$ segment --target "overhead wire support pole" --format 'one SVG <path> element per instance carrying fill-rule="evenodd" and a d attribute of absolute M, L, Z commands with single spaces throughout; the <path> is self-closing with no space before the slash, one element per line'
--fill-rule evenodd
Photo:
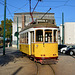
<path fill-rule="evenodd" d="M 41 18 L 42 20 L 43 18 L 51 9 L 50 7 L 49 9 Z"/>
<path fill-rule="evenodd" d="M 62 11 L 62 43 L 64 46 L 64 13 Z"/>
<path fill-rule="evenodd" d="M 4 2 L 4 30 L 3 41 L 3 55 L 5 55 L 5 33 L 6 21 L 6 0 Z"/>

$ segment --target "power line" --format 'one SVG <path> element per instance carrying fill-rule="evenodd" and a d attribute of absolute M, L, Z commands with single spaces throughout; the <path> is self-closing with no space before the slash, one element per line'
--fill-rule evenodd
<path fill-rule="evenodd" d="M 70 0 L 67 0 L 64 5 L 65 6 Z"/>
<path fill-rule="evenodd" d="M 1 1 L 0 4 L 4 5 Z"/>
<path fill-rule="evenodd" d="M 16 11 L 23 9 L 23 7 L 27 5 L 27 3 L 25 4 L 21 7 L 19 8 L 15 11 L 13 12 L 18 12 Z"/>
<path fill-rule="evenodd" d="M 15 12 L 19 10 L 21 10 L 25 5 L 26 7 L 27 3 L 23 5 L 23 6 L 19 8 L 7 3 L 6 4 L 12 7 L 17 8 L 17 9 L 18 10 L 14 11 Z M 12 16 L 10 11 L 9 10 L 7 6 L 7 9 L 9 12 L 11 16 Z M 0 1 L 0 4 L 4 5 L 3 1 L 4 2 L 3 0 L 1 3 Z"/>
<path fill-rule="evenodd" d="M 67 2 L 65 1 L 61 1 L 57 0 L 59 1 L 53 0 L 55 1 L 51 0 L 53 1 L 49 0 L 50 1 L 44 0 L 46 1 L 42 0 L 41 2 Z M 34 0 L 36 1 L 38 0 Z"/>
<path fill-rule="evenodd" d="M 57 0 L 59 1 L 53 0 L 42 0 L 42 2 L 66 2 L 62 0 L 63 1 Z M 38 0 L 34 0 L 36 1 Z"/>
<path fill-rule="evenodd" d="M 12 5 L 8 3 L 5 3 L 8 5 L 14 8 L 18 8 L 19 10 L 19 8 Z M 4 2 L 3 0 L 2 2 Z"/>
<path fill-rule="evenodd" d="M 13 20 L 13 17 L 9 9 L 8 10 L 8 6 L 7 9 L 9 13 Z"/>
<path fill-rule="evenodd" d="M 66 6 L 75 7 L 74 5 L 64 5 Z"/>

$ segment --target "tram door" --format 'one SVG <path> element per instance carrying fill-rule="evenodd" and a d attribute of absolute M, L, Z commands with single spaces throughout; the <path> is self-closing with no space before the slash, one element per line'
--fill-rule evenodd
<path fill-rule="evenodd" d="M 33 45 L 34 47 L 34 32 L 30 32 L 30 50 L 32 55 L 33 55 L 34 49 Z"/>

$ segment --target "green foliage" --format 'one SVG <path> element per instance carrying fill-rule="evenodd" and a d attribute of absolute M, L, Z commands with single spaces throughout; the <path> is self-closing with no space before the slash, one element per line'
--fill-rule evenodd
<path fill-rule="evenodd" d="M 6 38 L 10 38 L 12 33 L 12 22 L 14 22 L 10 19 L 6 19 L 6 28 L 5 26 L 6 30 L 5 28 L 5 34 Z M 3 36 L 4 30 L 4 21 L 2 19 L 1 24 L 2 31 L 1 29 L 0 33 L 2 37 Z"/>

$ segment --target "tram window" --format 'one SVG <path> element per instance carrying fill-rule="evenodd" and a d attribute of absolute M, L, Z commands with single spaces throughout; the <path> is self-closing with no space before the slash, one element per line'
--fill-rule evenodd
<path fill-rule="evenodd" d="M 27 44 L 28 42 L 28 31 L 27 33 Z"/>
<path fill-rule="evenodd" d="M 20 43 L 23 43 L 23 34 L 21 34 L 20 37 Z"/>
<path fill-rule="evenodd" d="M 26 32 L 25 34 L 25 44 L 26 42 Z"/>
<path fill-rule="evenodd" d="M 34 32 L 31 32 L 31 42 L 34 42 Z"/>
<path fill-rule="evenodd" d="M 45 42 L 52 42 L 52 30 L 46 30 L 45 33 Z"/>
<path fill-rule="evenodd" d="M 24 35 L 24 39 L 23 37 L 24 40 L 24 44 L 25 42 L 25 32 Z"/>
<path fill-rule="evenodd" d="M 54 42 L 57 42 L 57 36 L 56 35 L 57 31 L 55 29 L 54 32 Z"/>
<path fill-rule="evenodd" d="M 36 42 L 43 42 L 43 30 L 37 30 L 36 33 Z"/>
<path fill-rule="evenodd" d="M 25 41 L 26 45 L 28 42 L 28 33 L 29 32 L 25 33 L 25 39 L 24 37 Z"/>
<path fill-rule="evenodd" d="M 21 34 L 20 36 L 20 44 L 21 42 Z"/>
<path fill-rule="evenodd" d="M 22 34 L 22 43 L 24 43 L 24 34 Z"/>
<path fill-rule="evenodd" d="M 20 43 L 22 43 L 22 33 L 20 36 Z"/>

